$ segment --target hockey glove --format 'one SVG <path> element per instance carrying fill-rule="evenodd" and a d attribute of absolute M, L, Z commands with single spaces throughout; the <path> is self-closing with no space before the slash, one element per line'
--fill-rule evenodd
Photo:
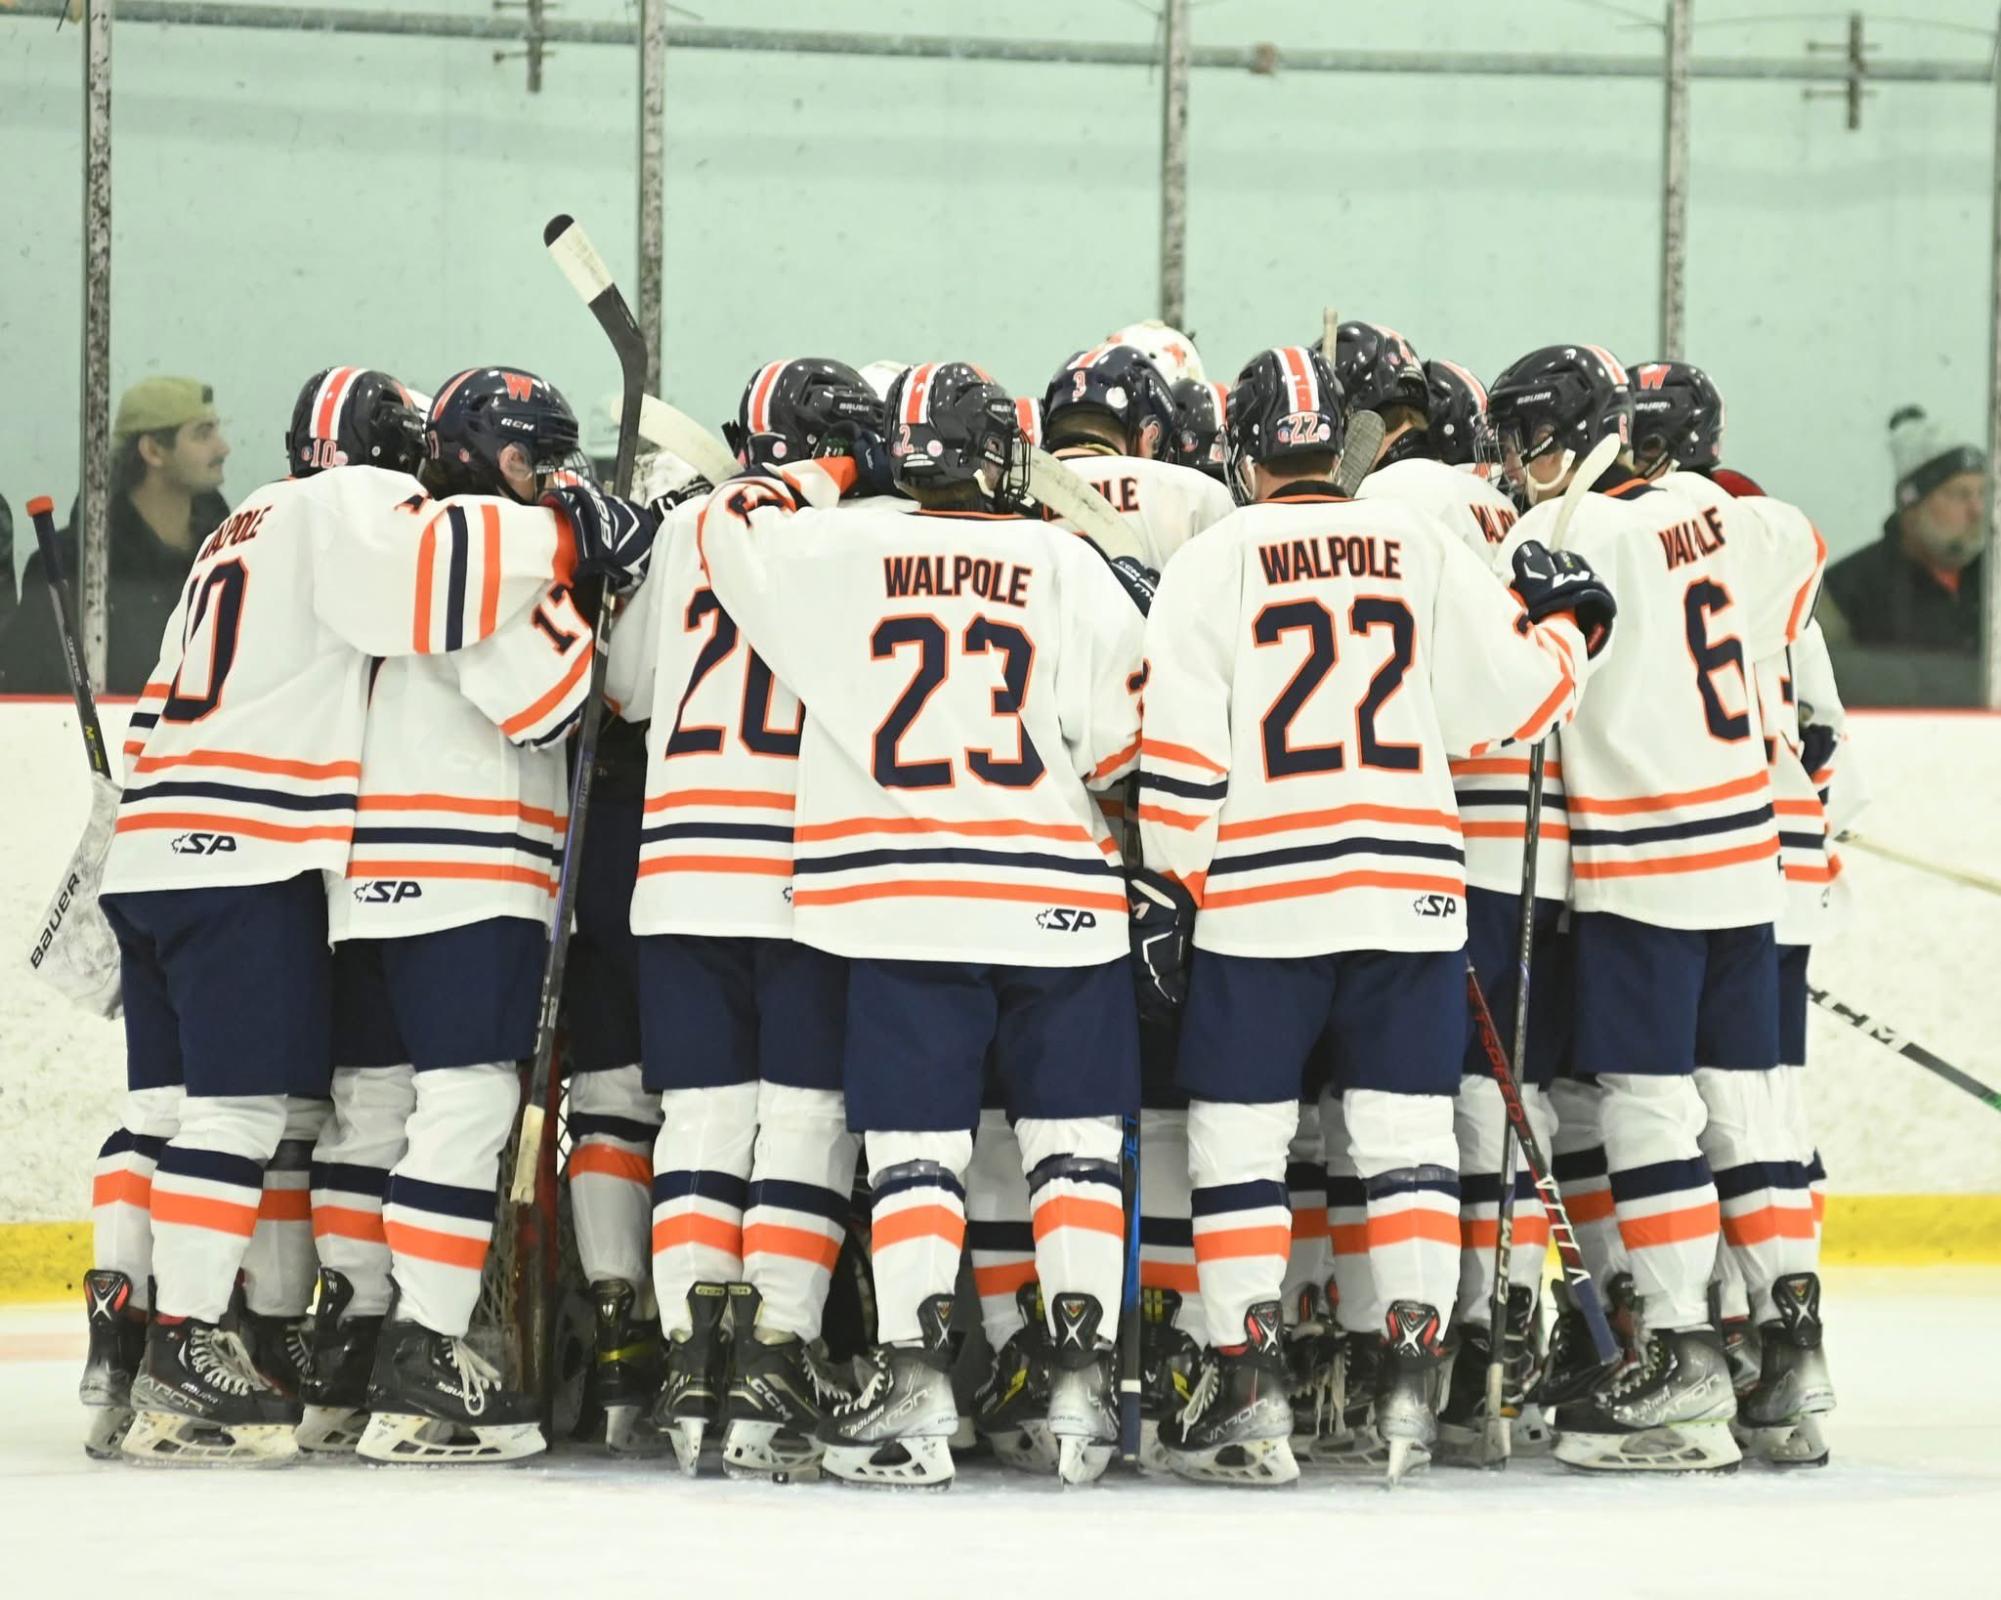
<path fill-rule="evenodd" d="M 1186 997 L 1192 935 L 1196 906 L 1188 890 L 1178 881 L 1150 868 L 1138 867 L 1128 875 L 1129 934 L 1138 1009 L 1149 1020 L 1171 1020 Z"/>
<path fill-rule="evenodd" d="M 567 520 L 577 540 L 576 577 L 602 577 L 613 592 L 628 593 L 644 579 L 659 519 L 652 508 L 603 493 L 594 483 L 582 480 L 550 489 L 540 501 Z"/>
<path fill-rule="evenodd" d="M 1595 657 L 1609 638 L 1617 607 L 1611 592 L 1580 555 L 1551 550 L 1535 540 L 1525 541 L 1513 554 L 1514 578 L 1510 586 L 1523 603 L 1528 620 L 1536 623 L 1553 614 L 1569 614 L 1584 636 L 1588 655 Z"/>
<path fill-rule="evenodd" d="M 1148 615 L 1157 589 L 1159 574 L 1132 556 L 1121 556 L 1107 561 L 1111 570 L 1142 615 Z"/>
<path fill-rule="evenodd" d="M 1825 724 L 1807 722 L 1803 720 L 1800 729 L 1800 760 L 1809 778 L 1817 781 L 1817 775 L 1826 770 L 1833 757 L 1838 740 L 1838 734 L 1834 728 Z"/>
<path fill-rule="evenodd" d="M 885 443 L 881 436 L 857 422 L 845 421 L 832 424 L 821 437 L 814 450 L 815 458 L 846 457 L 854 461 L 856 476 L 848 497 L 855 498 L 889 495 L 896 492 L 892 467 Z"/>

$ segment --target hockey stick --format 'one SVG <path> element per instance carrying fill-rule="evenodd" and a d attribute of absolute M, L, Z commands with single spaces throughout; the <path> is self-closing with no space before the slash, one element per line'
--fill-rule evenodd
<path fill-rule="evenodd" d="M 1505 1332 L 1512 1260 L 1517 1127 L 1511 1103 L 1503 1141 L 1497 1209 L 1496 1255 L 1489 1309 L 1489 1359 L 1485 1376 L 1486 1410 L 1483 1442 L 1487 1453 L 1505 1462 L 1512 1439 L 1501 1413 L 1505 1390 Z M 1522 880 L 1518 905 L 1517 985 L 1512 1072 L 1516 1102 L 1527 1071 L 1527 1045 L 1541 812 L 1543 804 L 1547 739 L 1537 741 L 1530 751 L 1524 829 Z M 1610 435 L 1598 441 L 1575 467 L 1558 506 L 1549 545 L 1561 551 L 1571 523 L 1590 488 L 1618 457 L 1620 438 Z M 1610 1361 L 1618 1353 L 1607 1327 L 1602 1341 L 1595 1323 L 1592 1337 L 1602 1360 Z"/>
<path fill-rule="evenodd" d="M 1814 1004 L 1886 1048 L 1924 1068 L 1997 1111 L 2001 1111 L 2001 1093 L 1910 1040 L 1890 1025 L 1847 1006 L 1823 989 L 1808 985 L 1806 992 Z"/>
<path fill-rule="evenodd" d="M 2001 894 L 2001 880 L 1970 869 L 1949 866 L 1880 842 L 1850 830 L 1838 835 L 1838 842 L 1853 846 L 1870 853 L 1953 883 L 1995 894 Z"/>
<path fill-rule="evenodd" d="M 1143 1386 L 1140 1293 L 1141 1248 L 1140 1219 L 1142 1202 L 1139 1169 L 1140 1137 L 1138 1112 L 1122 1118 L 1121 1167 L 1121 1197 L 1125 1229 L 1124 1248 L 1125 1262 L 1118 1343 L 1119 1459 L 1131 1465 L 1139 1461 L 1141 1430 L 1140 1404 Z"/>
<path fill-rule="evenodd" d="M 1108 562 L 1125 557 L 1146 566 L 1146 552 L 1124 520 L 1103 496 L 1065 462 L 1037 447 L 1030 450 L 1027 490 L 1037 502 L 1071 524 L 1075 531 L 1089 538 Z"/>
<path fill-rule="evenodd" d="M 1372 411 L 1357 411 L 1349 418 L 1343 450 L 1335 474 L 1335 487 L 1342 495 L 1352 497 L 1373 468 L 1386 430 L 1381 416 Z"/>
<path fill-rule="evenodd" d="M 84 664 L 68 577 L 63 570 L 53 517 L 54 503 L 48 495 L 30 499 L 25 507 L 33 523 L 59 640 L 91 771 L 98 777 L 115 781 L 105 746 L 89 676 Z"/>
<path fill-rule="evenodd" d="M 552 1173 L 556 1127 L 550 1113 L 559 1090 L 554 1073 L 555 1038 L 602 719 L 611 619 L 602 589 L 595 605 L 585 604 L 593 619 L 591 671 L 576 745 L 568 815 L 542 983 L 530 1089 L 522 1111 L 510 1198 L 519 1206 L 535 1207 L 545 1170 Z M 645 383 L 646 345 L 631 311 L 582 227 L 567 215 L 557 215 L 545 227 L 545 244 L 553 261 L 593 313 L 613 347 L 621 367 L 622 401 L 612 490 L 622 497 L 630 492 L 638 439 L 639 401 Z M 546 1422 L 554 1401 L 550 1355 L 558 1230 L 545 1224 L 541 1241 L 543 1271 L 529 1274 L 526 1286 L 530 1347 Z"/>
<path fill-rule="evenodd" d="M 638 436 L 650 444 L 682 459 L 713 484 L 719 484 L 744 469 L 726 443 L 696 420 L 658 397 L 642 393 L 638 399 Z M 622 397 L 617 413 L 622 431 L 632 406 Z"/>

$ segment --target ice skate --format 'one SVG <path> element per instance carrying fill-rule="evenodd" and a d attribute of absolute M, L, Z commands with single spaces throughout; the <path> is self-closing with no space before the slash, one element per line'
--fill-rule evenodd
<path fill-rule="evenodd" d="M 1103 1311 L 1096 1297 L 1076 1292 L 1056 1295 L 1052 1306 L 1055 1330 L 1046 1428 L 1056 1444 L 1058 1477 L 1068 1486 L 1092 1483 L 1102 1476 L 1118 1446 L 1119 1426 L 1112 1380 L 1112 1351 L 1109 1343 L 1098 1335 Z"/>
<path fill-rule="evenodd" d="M 1757 1384 L 1741 1400 L 1735 1434 L 1746 1455 L 1778 1467 L 1825 1466 L 1830 1454 L 1819 1420 L 1835 1409 L 1835 1398 L 1823 1347 L 1823 1325 L 1819 1313 L 1820 1287 L 1816 1273 L 1783 1275 L 1774 1282 L 1772 1294 L 1777 1319 L 1759 1326 L 1761 1364 Z"/>
<path fill-rule="evenodd" d="M 1761 1375 L 1762 1357 L 1758 1335 L 1746 1318 L 1720 1319 L 1719 1331 L 1730 1370 L 1733 1388 L 1741 1407 L 1744 1400 L 1756 1386 Z"/>
<path fill-rule="evenodd" d="M 660 1345 L 657 1325 L 635 1315 L 640 1298 L 632 1283 L 609 1278 L 591 1284 L 594 1313 L 593 1359 L 589 1395 L 605 1416 L 606 1448 L 614 1454 L 658 1454 L 666 1442 L 648 1427 L 645 1420 L 660 1382 Z"/>
<path fill-rule="evenodd" d="M 293 1429 L 301 1417 L 298 1403 L 280 1394 L 255 1369 L 239 1336 L 193 1318 L 162 1320 L 157 1317 L 147 1330 L 144 1362 L 129 1391 L 134 1415 L 120 1447 L 123 1456 L 151 1465 L 280 1465 L 296 1460 L 298 1450 Z"/>
<path fill-rule="evenodd" d="M 722 1453 L 725 1473 L 733 1478 L 764 1478 L 778 1483 L 818 1480 L 823 1447 L 814 1432 L 831 1410 L 853 1399 L 853 1386 L 815 1340 L 811 1344 L 795 1334 L 757 1329 L 758 1290 L 745 1282 L 729 1285 L 733 1332 L 732 1369 L 725 1407 Z"/>
<path fill-rule="evenodd" d="M 274 1388 L 289 1398 L 300 1399 L 303 1384 L 312 1364 L 312 1330 L 309 1316 L 264 1315 L 242 1308 L 238 1310 L 237 1324 L 255 1368 Z"/>
<path fill-rule="evenodd" d="M 1201 1352 L 1193 1340 L 1177 1325 L 1183 1297 L 1176 1291 L 1159 1289 L 1141 1289 L 1141 1429 L 1139 1463 L 1144 1471 L 1165 1472 L 1173 1470 L 1158 1436 L 1161 1423 L 1187 1405 Z"/>
<path fill-rule="evenodd" d="M 1499 1418 L 1488 1418 L 1486 1384 L 1492 1348 L 1488 1327 L 1470 1323 L 1459 1330 L 1457 1351 L 1452 1357 L 1446 1403 L 1439 1413 L 1435 1458 L 1443 1464 L 1478 1467 L 1503 1465 L 1511 1455 L 1545 1455 L 1554 1441 L 1541 1407 L 1526 1397 L 1535 1390 L 1537 1354 L 1533 1333 L 1535 1306 L 1533 1290 L 1518 1284 L 1509 1291 L 1503 1360 L 1503 1399 Z"/>
<path fill-rule="evenodd" d="M 1339 1339 L 1331 1328 L 1327 1308 L 1311 1287 L 1300 1291 L 1295 1320 L 1286 1329 L 1285 1344 L 1289 1398 L 1293 1413 L 1293 1440 L 1295 1455 L 1310 1454 L 1315 1442 L 1330 1430 L 1332 1389 Z"/>
<path fill-rule="evenodd" d="M 1392 1487 L 1410 1473 L 1428 1466 L 1438 1427 L 1436 1401 L 1445 1361 L 1442 1318 L 1433 1306 L 1409 1300 L 1394 1300 L 1388 1308 L 1377 1390 L 1375 1425 L 1385 1445 L 1385 1479 Z"/>
<path fill-rule="evenodd" d="M 952 1351 L 949 1330 L 952 1300 L 948 1294 L 928 1298 L 917 1311 L 922 1342 L 914 1345 L 878 1345 L 866 1358 L 865 1380 L 856 1398 L 834 1409 L 820 1424 L 816 1434 L 825 1447 L 821 1466 L 828 1474 L 848 1482 L 895 1487 L 948 1488 L 955 1472 L 950 1443 L 959 1423 L 950 1374 Z"/>
<path fill-rule="evenodd" d="M 671 1335 L 665 1347 L 665 1374 L 649 1421 L 653 1431 L 669 1440 L 684 1476 L 697 1475 L 704 1437 L 719 1420 L 725 1388 L 728 1347 L 721 1328 L 727 1305 L 727 1285 L 706 1281 L 691 1286 L 687 1298 L 691 1321 L 688 1331 Z"/>
<path fill-rule="evenodd" d="M 1614 1274 L 1622 1302 L 1615 1311 L 1608 1306 L 1608 1318 L 1625 1354 L 1610 1368 L 1600 1359 L 1583 1313 L 1571 1302 L 1567 1288 L 1559 1281 L 1556 1292 L 1558 1308 L 1540 1378 L 1531 1394 L 1543 1412 L 1586 1398 L 1626 1365 L 1634 1334 L 1634 1315 L 1630 1302 L 1630 1274 Z"/>
<path fill-rule="evenodd" d="M 371 1417 L 358 1445 L 359 1455 L 375 1461 L 408 1464 L 469 1464 L 514 1460 L 542 1452 L 546 1447 L 533 1397 L 504 1388 L 499 1373 L 462 1338 L 439 1333 L 414 1322 L 391 1320 L 383 1327 L 366 1398 Z"/>
<path fill-rule="evenodd" d="M 1295 1481 L 1300 1472 L 1291 1447 L 1292 1415 L 1281 1336 L 1283 1320 L 1277 1300 L 1254 1304 L 1245 1315 L 1245 1341 L 1238 1346 L 1205 1350 L 1186 1406 L 1160 1424 L 1159 1441 L 1173 1472 L 1196 1481 L 1252 1486 L 1275 1486 Z"/>
<path fill-rule="evenodd" d="M 1382 1356 L 1381 1341 L 1375 1333 L 1338 1333 L 1333 1364 L 1327 1379 L 1326 1422 L 1308 1458 L 1318 1467 L 1345 1474 L 1380 1476 L 1387 1465 L 1387 1449 L 1375 1424 L 1375 1397 Z"/>
<path fill-rule="evenodd" d="M 79 1384 L 79 1398 L 88 1411 L 84 1449 L 93 1459 L 114 1460 L 132 1419 L 130 1390 L 145 1354 L 146 1324 L 144 1313 L 131 1306 L 132 1284 L 127 1274 L 111 1269 L 95 1269 L 85 1274 L 84 1285 L 89 1341 L 85 1371 Z"/>
<path fill-rule="evenodd" d="M 369 1376 L 373 1369 L 383 1320 L 381 1315 L 357 1316 L 345 1314 L 354 1294 L 347 1276 L 330 1268 L 320 1269 L 312 1326 L 310 1361 L 299 1393 L 305 1410 L 297 1431 L 297 1442 L 303 1451 L 326 1454 L 351 1454 L 356 1450 L 367 1424 L 366 1408 Z"/>
<path fill-rule="evenodd" d="M 993 1354 L 991 1371 L 974 1395 L 974 1424 L 979 1435 L 987 1439 L 1001 1464 L 1030 1473 L 1052 1473 L 1058 1466 L 1058 1450 L 1048 1424 L 1051 1383 L 1049 1342 L 1037 1285 L 1029 1282 L 1017 1290 L 1017 1304 L 1024 1318 L 1024 1326 Z"/>
<path fill-rule="evenodd" d="M 1720 1336 L 1706 1328 L 1657 1332 L 1649 1337 L 1639 1362 L 1618 1373 L 1588 1400 L 1565 1406 L 1555 1416 L 1557 1460 L 1580 1470 L 1612 1472 L 1710 1472 L 1734 1470 L 1742 1455 L 1729 1426 L 1737 1410 Z"/>

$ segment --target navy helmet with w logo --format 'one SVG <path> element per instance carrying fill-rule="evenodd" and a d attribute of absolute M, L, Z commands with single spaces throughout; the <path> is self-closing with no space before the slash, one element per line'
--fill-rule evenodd
<path fill-rule="evenodd" d="M 579 424 L 567 401 L 552 384 L 519 368 L 488 366 L 465 370 L 448 379 L 434 398 L 424 430 L 425 454 L 424 481 L 434 494 L 490 494 L 514 496 L 500 468 L 502 454 L 512 445 L 523 450 L 522 466 L 539 481 L 569 465 L 579 449 Z"/>
<path fill-rule="evenodd" d="M 1725 413 L 1723 399 L 1706 372 L 1690 363 L 1671 359 L 1638 364 L 1628 370 L 1633 394 L 1633 440 L 1636 468 L 1649 479 L 1673 470 L 1707 471 L 1719 466 Z"/>

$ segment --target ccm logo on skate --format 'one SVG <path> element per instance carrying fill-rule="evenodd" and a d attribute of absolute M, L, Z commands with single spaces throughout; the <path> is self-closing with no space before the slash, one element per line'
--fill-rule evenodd
<path fill-rule="evenodd" d="M 1428 893 L 1417 896 L 1413 902 L 1413 910 L 1419 917 L 1446 918 L 1456 916 L 1459 911 L 1459 900 L 1452 895 L 1439 893 Z"/>
<path fill-rule="evenodd" d="M 356 903 L 371 905 L 391 905 L 421 897 L 422 891 L 419 882 L 408 880 L 376 880 L 356 884 L 352 892 Z"/>
<path fill-rule="evenodd" d="M 170 843 L 170 850 L 175 853 L 208 856 L 234 852 L 237 847 L 234 837 L 225 833 L 189 832 L 176 836 Z"/>
<path fill-rule="evenodd" d="M 1046 908 L 1037 914 L 1035 919 L 1037 926 L 1050 931 L 1070 932 L 1087 930 L 1097 925 L 1096 917 L 1091 911 L 1066 908 Z"/>

